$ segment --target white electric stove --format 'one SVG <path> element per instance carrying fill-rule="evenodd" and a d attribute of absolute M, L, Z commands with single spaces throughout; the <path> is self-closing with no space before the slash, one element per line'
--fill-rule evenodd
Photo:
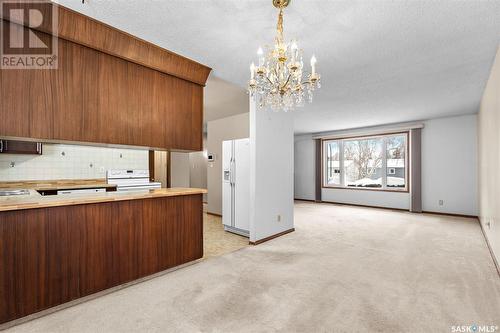
<path fill-rule="evenodd" d="M 117 191 L 141 191 L 159 188 L 161 188 L 161 182 L 151 182 L 150 179 L 149 170 L 107 170 L 107 184 L 113 184 L 117 186 Z"/>

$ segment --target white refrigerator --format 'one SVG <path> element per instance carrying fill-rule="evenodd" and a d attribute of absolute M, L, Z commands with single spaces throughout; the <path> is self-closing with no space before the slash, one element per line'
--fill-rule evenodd
<path fill-rule="evenodd" d="M 250 161 L 250 143 L 248 138 L 244 139 L 223 141 L 222 168 L 222 220 L 225 230 L 231 232 L 248 237 L 249 235 L 249 222 L 250 218 L 249 214 L 250 184 L 249 178 L 250 174 L 250 169 L 249 165 Z"/>

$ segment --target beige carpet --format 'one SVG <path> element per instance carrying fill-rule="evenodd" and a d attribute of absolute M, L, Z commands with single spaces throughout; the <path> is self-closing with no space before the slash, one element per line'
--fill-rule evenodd
<path fill-rule="evenodd" d="M 500 325 L 500 280 L 494 267 L 477 222 L 471 219 L 455 218 L 321 204 L 297 203 L 296 208 L 296 232 L 266 243 L 213 258 L 154 279 L 16 327 L 11 332 L 277 332 L 452 332 L 452 325 Z"/>

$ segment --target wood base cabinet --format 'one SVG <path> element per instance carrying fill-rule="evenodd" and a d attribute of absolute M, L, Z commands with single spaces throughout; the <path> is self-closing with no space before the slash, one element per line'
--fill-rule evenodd
<path fill-rule="evenodd" d="M 63 303 L 141 278 L 202 257 L 203 253 L 203 235 L 202 194 L 114 202 L 0 212 L 0 311 L 0 323 L 20 318 Z"/>

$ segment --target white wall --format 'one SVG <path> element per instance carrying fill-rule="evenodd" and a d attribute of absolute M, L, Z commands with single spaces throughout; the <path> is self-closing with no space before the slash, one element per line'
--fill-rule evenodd
<path fill-rule="evenodd" d="M 171 152 L 170 155 L 170 187 L 186 187 L 207 189 L 207 161 L 204 151 L 200 152 L 185 153 L 181 152 Z M 203 194 L 203 199 L 206 203 L 206 194 Z"/>
<path fill-rule="evenodd" d="M 463 116 L 443 118 L 424 121 L 422 133 L 422 209 L 427 211 L 471 215 L 477 215 L 477 145 L 476 114 Z M 409 209 L 410 198 L 408 193 L 382 192 L 347 189 L 322 189 L 322 200 L 327 201 L 404 209 Z M 295 193 L 302 196 L 295 198 L 314 199 L 314 175 L 303 170 L 314 170 L 314 145 L 312 137 L 300 136 L 295 139 L 296 146 L 295 151 L 299 156 L 295 156 L 296 168 L 302 171 L 296 174 L 295 187 Z M 443 200 L 443 206 L 439 206 L 439 200 Z M 298 179 L 303 174 L 305 178 Z"/>
<path fill-rule="evenodd" d="M 410 201 L 409 193 L 388 192 L 382 191 L 361 190 L 347 189 L 342 189 L 322 188 L 322 200 L 324 201 L 353 204 L 402 209 L 409 209 L 409 199 Z"/>
<path fill-rule="evenodd" d="M 190 173 L 190 183 L 191 187 L 202 188 L 206 189 L 207 185 L 207 179 L 206 175 L 207 169 L 207 160 L 204 152 L 195 152 L 193 153 L 189 153 Z"/>
<path fill-rule="evenodd" d="M 461 214 L 478 216 L 478 209 L 477 148 L 477 115 L 466 115 L 464 116 L 443 118 L 426 121 L 422 134 L 422 207 L 425 211 Z M 443 200 L 443 205 L 439 206 L 439 200 Z"/>
<path fill-rule="evenodd" d="M 296 199 L 315 200 L 315 143 L 311 135 L 300 135 L 294 137 L 294 196 Z"/>
<path fill-rule="evenodd" d="M 480 207 L 480 220 L 491 248 L 499 264 L 500 262 L 500 157 L 500 49 L 499 47 L 496 57 L 482 100 L 479 115 L 479 167 L 480 189 L 479 193 Z"/>
<path fill-rule="evenodd" d="M 215 120 L 229 117 L 237 114 L 248 113 L 249 107 L 247 90 L 239 85 L 234 84 L 219 78 L 214 75 L 210 75 L 206 83 L 206 86 L 204 90 L 204 121 L 209 122 Z"/>
<path fill-rule="evenodd" d="M 205 152 L 195 152 L 189 153 L 190 173 L 190 187 L 206 189 L 207 187 L 207 160 Z M 206 201 L 206 194 L 203 194 L 204 201 Z"/>
<path fill-rule="evenodd" d="M 0 154 L 0 181 L 37 180 L 76 179 L 97 179 L 106 177 L 106 170 L 111 169 L 149 169 L 148 154 L 147 150 L 122 149 L 74 145 L 52 144 L 43 144 L 43 155 L 26 155 Z M 11 167 L 11 162 L 15 163 L 15 167 Z"/>
<path fill-rule="evenodd" d="M 175 152 L 170 152 L 170 187 L 183 187 L 187 188 L 190 187 L 190 168 L 189 153 Z"/>
<path fill-rule="evenodd" d="M 255 104 L 251 98 L 250 105 L 250 149 L 251 153 L 250 176 L 250 241 L 257 241 L 290 229 L 294 228 L 293 199 L 294 191 L 293 187 L 294 177 L 294 158 L 293 113 L 278 112 L 256 109 Z M 280 215 L 280 221 L 277 220 Z"/>
<path fill-rule="evenodd" d="M 216 158 L 214 162 L 208 163 L 207 172 L 207 212 L 222 215 L 222 163 L 221 159 L 222 155 L 222 141 L 227 140 L 245 138 L 249 137 L 249 113 L 244 113 L 233 116 L 207 122 L 207 150 L 209 154 L 215 154 Z"/>

